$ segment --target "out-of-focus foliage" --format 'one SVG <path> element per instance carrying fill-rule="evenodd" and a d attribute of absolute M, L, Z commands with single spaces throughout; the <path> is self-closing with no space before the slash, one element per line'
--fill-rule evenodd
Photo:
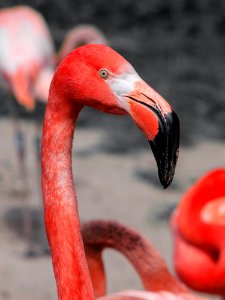
<path fill-rule="evenodd" d="M 49 25 L 57 47 L 59 46 L 67 30 L 80 23 L 92 23 L 100 27 L 109 39 L 110 45 L 121 53 L 132 63 L 143 78 L 172 104 L 180 117 L 182 141 L 187 143 L 208 135 L 213 138 L 225 138 L 225 132 L 225 51 L 225 0 L 217 0 L 116 0 L 112 1 L 102 0 L 31 0 L 23 1 L 1 0 L 0 8 L 12 5 L 21 4 L 31 5 L 43 14 Z M 108 127 L 110 135 L 107 141 L 107 149 L 120 151 L 133 148 L 132 145 L 142 145 L 143 140 L 128 118 L 105 116 L 87 109 L 81 116 L 80 125 L 104 126 Z M 126 131 L 126 135 L 121 135 L 121 131 Z M 125 130 L 120 130 L 121 126 L 125 126 Z"/>

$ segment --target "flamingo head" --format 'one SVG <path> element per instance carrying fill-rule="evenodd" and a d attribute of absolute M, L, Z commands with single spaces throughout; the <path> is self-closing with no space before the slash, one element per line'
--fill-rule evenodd
<path fill-rule="evenodd" d="M 108 113 L 121 114 L 129 114 L 138 126 L 144 133 L 150 144 L 157 163 L 160 182 L 165 188 L 172 182 L 178 157 L 179 143 L 179 119 L 166 100 L 162 97 L 145 82 L 141 78 L 130 64 L 124 58 L 111 48 L 105 45 L 98 45 L 90 44 L 78 48 L 70 53 L 59 66 L 53 80 L 52 89 L 57 88 L 62 97 L 66 95 L 66 98 L 75 100 L 82 107 L 87 105 Z M 57 84 L 63 79 L 63 84 Z"/>

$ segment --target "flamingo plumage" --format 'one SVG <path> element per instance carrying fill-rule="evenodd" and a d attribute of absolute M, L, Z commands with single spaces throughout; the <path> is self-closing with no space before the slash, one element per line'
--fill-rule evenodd
<path fill-rule="evenodd" d="M 41 100 L 46 101 L 48 97 L 48 92 L 54 69 L 54 45 L 47 25 L 41 14 L 31 8 L 24 6 L 17 6 L 17 7 L 1 9 L 0 14 L 0 83 L 3 88 L 12 92 L 19 103 L 23 105 L 28 109 L 33 109 L 35 104 L 34 100 L 37 98 Z"/>
<path fill-rule="evenodd" d="M 51 84 L 44 121 L 42 144 L 42 186 L 44 205 L 44 213 L 46 229 L 51 252 L 59 300 L 87 300 L 95 298 L 85 256 L 80 229 L 77 199 L 73 181 L 72 168 L 72 147 L 73 135 L 78 117 L 81 110 L 84 106 L 89 106 L 104 112 L 121 115 L 129 114 L 150 142 L 158 167 L 159 178 L 163 186 L 167 187 L 173 179 L 177 159 L 179 144 L 179 120 L 169 104 L 161 96 L 142 80 L 131 65 L 119 54 L 107 46 L 90 44 L 76 49 L 69 54 L 57 68 Z M 132 294 L 127 298 L 132 299 Z"/>
<path fill-rule="evenodd" d="M 207 293 L 216 294 L 225 297 L 225 236 L 224 232 L 225 224 L 225 169 L 215 169 L 202 177 L 184 194 L 173 215 L 171 220 L 174 237 L 174 262 L 176 271 L 179 276 L 187 285 L 196 290 Z"/>

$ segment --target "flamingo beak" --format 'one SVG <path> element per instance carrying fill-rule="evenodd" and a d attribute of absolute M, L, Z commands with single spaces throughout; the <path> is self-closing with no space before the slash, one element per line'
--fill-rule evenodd
<path fill-rule="evenodd" d="M 155 91 L 151 88 L 143 81 L 139 81 L 136 85 L 135 90 L 125 97 L 129 99 L 129 107 L 130 113 L 139 128 L 144 132 L 147 137 L 157 163 L 159 179 L 163 187 L 166 188 L 171 184 L 175 173 L 175 169 L 179 151 L 179 141 L 180 129 L 178 117 L 167 102 Z"/>

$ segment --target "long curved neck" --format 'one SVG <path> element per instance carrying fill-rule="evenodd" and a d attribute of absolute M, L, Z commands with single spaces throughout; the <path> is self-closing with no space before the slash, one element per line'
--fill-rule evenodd
<path fill-rule="evenodd" d="M 137 271 L 146 290 L 151 291 L 158 291 L 165 290 L 177 293 L 182 292 L 187 292 L 186 288 L 175 279 L 168 269 L 165 262 L 161 256 L 147 240 L 131 229 L 114 221 L 103 221 L 99 220 L 95 221 L 89 222 L 82 225 L 82 236 L 83 238 L 88 262 L 90 261 L 88 255 L 91 255 L 91 266 L 89 263 L 90 273 L 94 275 L 97 273 L 99 279 L 96 285 L 93 280 L 94 289 L 105 293 L 105 274 L 102 259 L 102 251 L 108 247 L 120 251 L 128 259 Z"/>
<path fill-rule="evenodd" d="M 58 292 L 58 296 L 60 300 L 92 300 L 94 299 L 92 286 L 86 262 L 80 230 L 80 226 L 76 196 L 73 182 L 72 169 L 72 161 L 71 156 L 73 135 L 80 108 L 72 105 L 62 99 L 57 98 L 51 90 L 44 122 L 42 146 L 42 186 L 44 201 L 44 210 L 46 230 L 51 250 L 53 264 L 56 280 Z"/>

